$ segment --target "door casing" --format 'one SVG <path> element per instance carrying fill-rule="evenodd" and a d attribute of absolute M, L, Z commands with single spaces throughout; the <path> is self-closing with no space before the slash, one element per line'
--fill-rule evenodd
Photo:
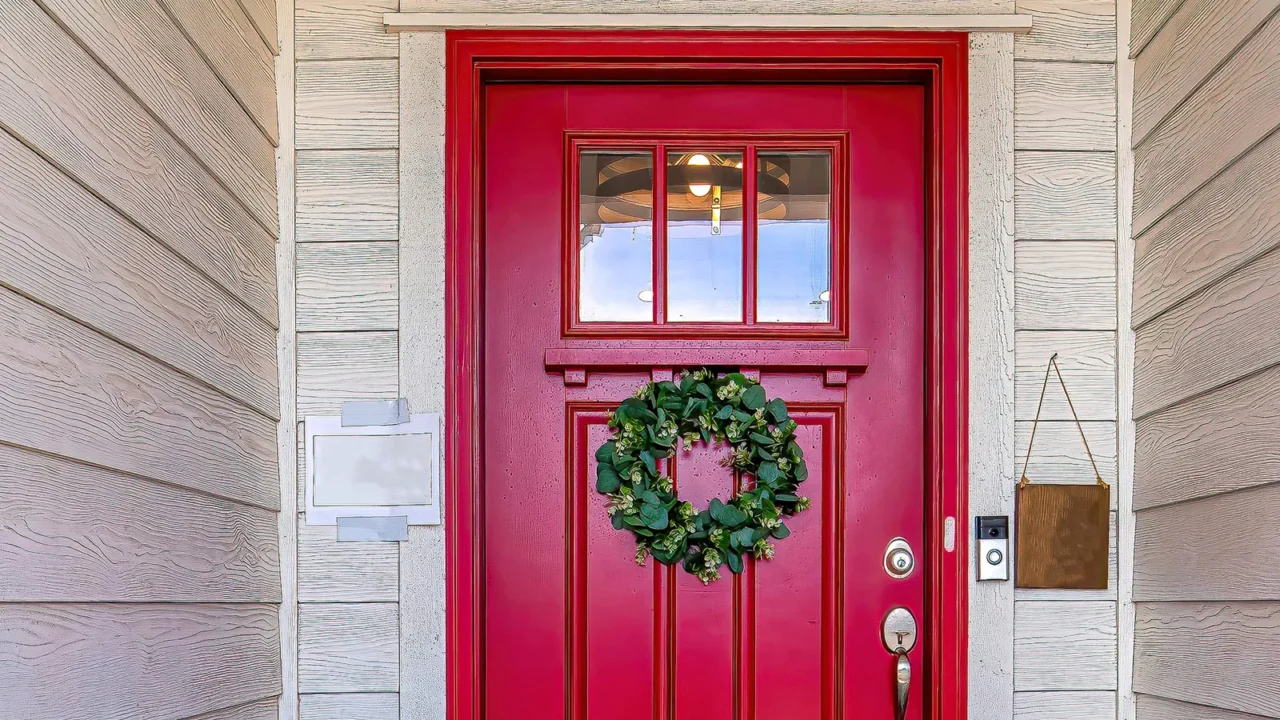
<path fill-rule="evenodd" d="M 480 563 L 484 550 L 481 529 L 481 381 L 483 209 L 482 186 L 483 88 L 486 83 L 507 81 L 608 82 L 911 82 L 925 87 L 929 128 L 926 140 L 926 453 L 926 543 L 923 566 L 928 614 L 923 620 L 930 664 L 914 694 L 926 696 L 931 720 L 962 720 L 967 717 L 967 534 L 968 288 L 967 35 L 960 33 L 782 32 L 770 31 L 606 31 L 524 30 L 520 31 L 451 31 L 446 34 L 445 247 L 446 253 L 446 436 L 445 440 L 447 709 L 450 720 L 477 720 L 484 717 L 479 663 L 483 614 Z"/>

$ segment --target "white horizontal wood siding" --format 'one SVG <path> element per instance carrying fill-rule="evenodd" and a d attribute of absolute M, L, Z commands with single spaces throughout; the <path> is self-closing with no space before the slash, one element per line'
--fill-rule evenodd
<path fill-rule="evenodd" d="M 275 249 L 278 224 L 274 54 L 237 0 L 14 0 L 0 4 L 0 288 L 0 613 L 0 717 L 30 720 L 263 720 L 275 718 L 282 680 L 279 610 L 282 601 L 276 432 L 280 412 L 276 349 Z M 274 9 L 267 5 L 257 20 L 274 29 Z"/>
<path fill-rule="evenodd" d="M 438 409 L 442 397 L 443 43 L 440 34 L 385 35 L 380 14 L 391 11 L 480 12 L 688 12 L 1027 13 L 1035 16 L 1032 32 L 973 49 L 1008 79 L 982 90 L 1002 111 L 974 108 L 976 121 L 1008 125 L 1003 136 L 984 126 L 990 145 L 970 162 L 997 177 L 979 206 L 990 218 L 973 226 L 984 233 L 983 262 L 1008 253 L 1004 267 L 972 269 L 984 285 L 978 292 L 1008 312 L 980 319 L 1009 355 L 1006 373 L 986 373 L 995 390 L 983 398 L 1006 397 L 1010 408 L 983 437 L 999 437 L 999 449 L 983 456 L 996 472 L 983 474 L 973 492 L 997 512 L 1012 513 L 1012 485 L 1023 454 L 1046 360 L 1057 351 L 1103 475 L 1120 492 L 1116 447 L 1117 144 L 1115 3 L 1103 0 L 898 0 L 793 4 L 676 0 L 600 4 L 598 0 L 473 2 L 469 0 L 296 0 L 297 128 L 298 415 L 337 412 L 343 399 L 408 396 L 414 409 Z M 371 717 L 435 718 L 442 709 L 443 545 L 438 529 L 415 528 L 395 552 L 380 548 L 348 549 L 313 528 L 300 528 L 299 597 L 304 617 L 310 606 L 390 607 L 399 602 L 400 681 L 394 686 L 343 686 L 339 673 L 308 673 L 301 700 L 302 718 Z M 975 696 L 997 699 L 974 707 L 974 717 L 1083 720 L 1114 716 L 1116 679 L 1115 553 L 1110 589 L 1096 593 L 1019 592 L 1016 618 L 1012 586 L 991 593 L 1002 629 L 983 628 L 1004 641 L 973 641 Z M 1050 393 L 1030 473 L 1043 482 L 1087 482 L 1093 478 L 1063 399 Z M 315 624 L 301 639 L 300 657 L 315 657 L 327 639 Z M 1078 652 L 1084 668 L 1071 679 L 1053 681 L 1057 669 L 1070 676 L 1063 653 Z M 1007 667 L 995 672 L 993 655 L 1007 652 Z"/>
<path fill-rule="evenodd" d="M 1133 147 L 1135 160 L 1133 325 L 1136 334 L 1133 409 L 1136 425 L 1134 494 L 1135 524 L 1133 595 L 1136 605 L 1134 686 L 1138 719 L 1220 718 L 1225 719 L 1280 718 L 1280 691 L 1273 679 L 1280 664 L 1280 585 L 1274 577 L 1280 551 L 1275 519 L 1280 512 L 1280 456 L 1274 440 L 1280 428 L 1280 204 L 1276 202 L 1280 165 L 1280 6 L 1276 0 L 1187 0 L 1181 3 L 1137 0 L 1133 16 L 1150 30 L 1131 47 L 1135 60 Z"/>

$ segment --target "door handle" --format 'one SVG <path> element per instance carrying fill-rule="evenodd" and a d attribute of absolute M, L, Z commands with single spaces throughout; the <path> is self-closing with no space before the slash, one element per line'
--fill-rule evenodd
<path fill-rule="evenodd" d="M 896 665 L 896 705 L 895 720 L 904 720 L 905 718 L 910 689 L 912 672 L 911 664 L 906 651 L 896 653 L 897 658 Z"/>
<path fill-rule="evenodd" d="M 916 644 L 918 633 L 917 623 L 911 611 L 904 607 L 896 607 L 887 613 L 882 622 L 882 639 L 884 646 L 895 658 L 894 674 L 895 692 L 895 720 L 905 720 L 912 678 L 912 670 L 909 654 Z"/>

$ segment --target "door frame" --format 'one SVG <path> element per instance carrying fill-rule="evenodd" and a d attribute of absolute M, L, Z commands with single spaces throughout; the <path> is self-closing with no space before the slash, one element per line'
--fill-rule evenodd
<path fill-rule="evenodd" d="M 503 81 L 914 82 L 925 87 L 929 131 L 926 140 L 926 274 L 926 409 L 927 467 L 925 507 L 927 633 L 920 639 L 929 656 L 922 690 L 930 697 L 930 720 L 962 720 L 967 717 L 968 263 L 967 35 L 963 33 L 768 31 L 551 30 L 455 30 L 446 32 L 445 223 L 445 384 L 446 620 L 447 712 L 449 720 L 479 720 L 482 716 L 482 600 L 481 447 L 483 302 L 482 191 L 483 90 L 486 83 Z"/>

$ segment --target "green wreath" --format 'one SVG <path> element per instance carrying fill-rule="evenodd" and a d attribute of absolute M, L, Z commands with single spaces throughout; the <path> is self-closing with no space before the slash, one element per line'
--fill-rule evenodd
<path fill-rule="evenodd" d="M 795 441 L 796 424 L 782 399 L 767 400 L 761 384 L 737 372 L 720 377 L 705 369 L 682 373 L 676 381 L 648 382 L 610 414 L 608 424 L 616 436 L 597 449 L 597 490 L 609 498 L 607 509 L 614 528 L 629 530 L 637 540 L 636 562 L 642 566 L 649 554 L 666 566 L 680 561 L 684 569 L 707 584 L 720 578 L 719 568 L 726 562 L 733 573 L 742 572 L 746 554 L 761 560 L 771 560 L 775 550 L 769 539 L 783 539 L 791 533 L 782 520 L 810 507 L 810 501 L 796 493 L 808 474 L 801 447 Z M 674 456 L 682 440 L 686 447 L 714 441 L 725 442 L 733 448 L 722 464 L 756 480 L 726 502 L 713 498 L 707 510 L 699 511 L 675 495 L 672 479 L 659 472 L 659 460 Z"/>

